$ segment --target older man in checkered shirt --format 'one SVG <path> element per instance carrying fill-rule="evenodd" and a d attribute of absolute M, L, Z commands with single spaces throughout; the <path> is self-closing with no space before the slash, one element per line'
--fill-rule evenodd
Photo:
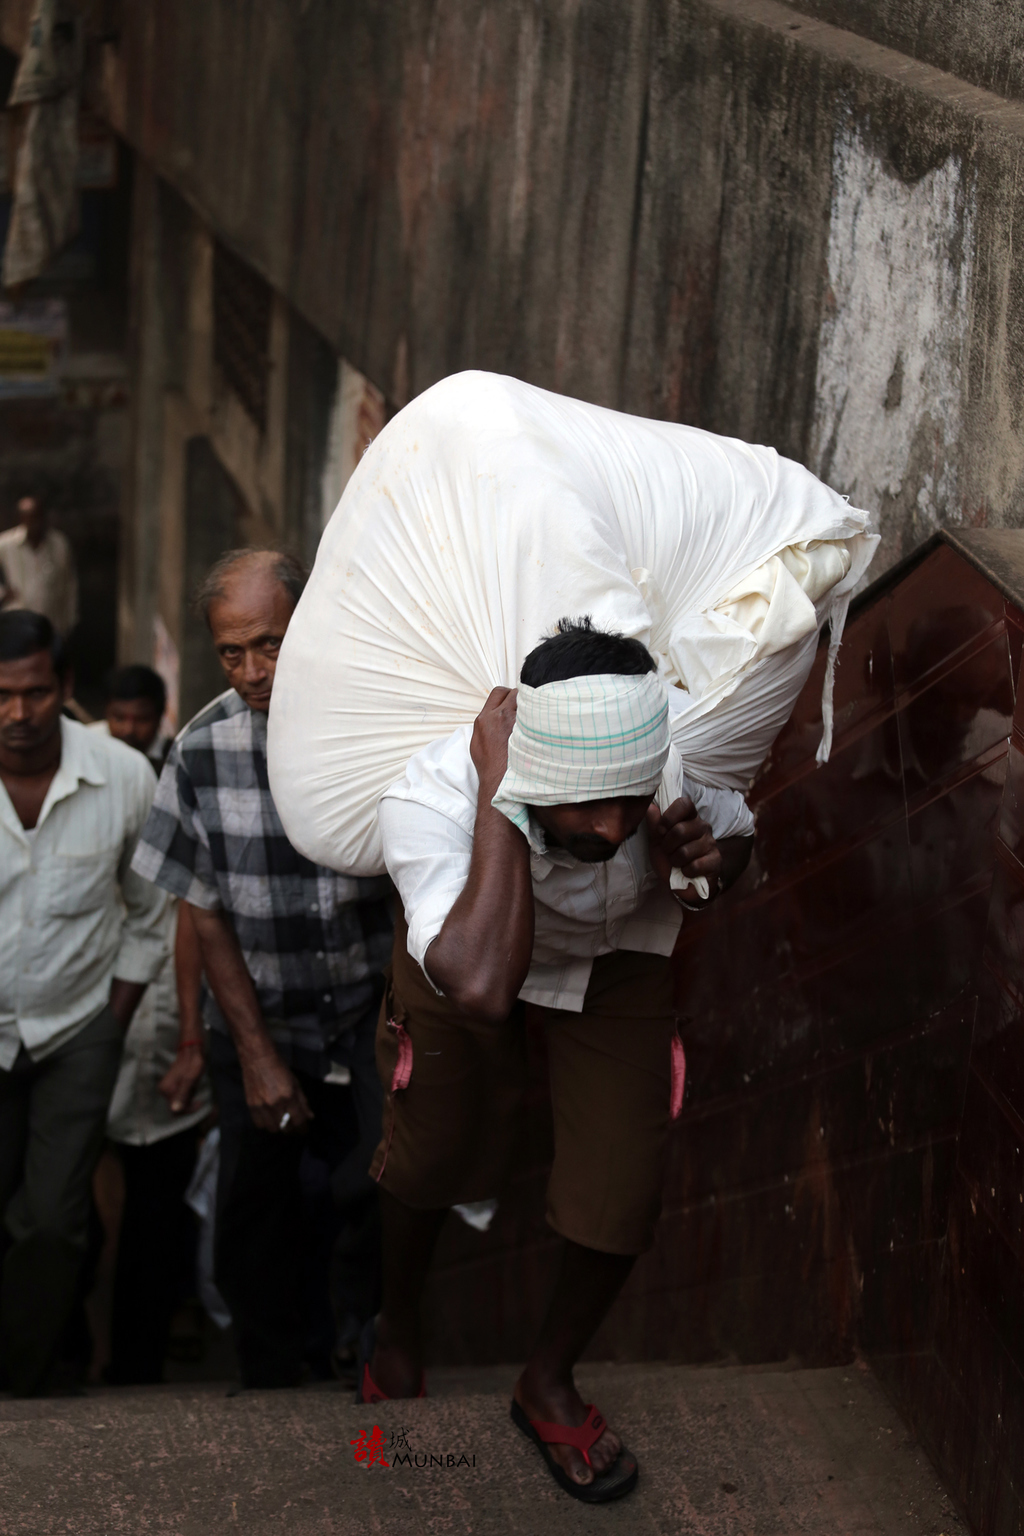
<path fill-rule="evenodd" d="M 179 736 L 168 757 L 132 868 L 188 903 L 199 935 L 209 993 L 205 1008 L 210 1066 L 220 1110 L 222 1146 L 218 1202 L 216 1274 L 236 1323 L 243 1385 L 288 1386 L 301 1379 L 310 1318 L 302 1313 L 300 1159 L 307 1144 L 333 1169 L 335 1192 L 358 1193 L 380 1127 L 380 1090 L 373 1064 L 373 1035 L 391 943 L 388 880 L 353 880 L 312 864 L 290 847 L 268 787 L 266 755 L 267 716 L 278 650 L 305 579 L 303 568 L 289 557 L 265 551 L 234 551 L 217 561 L 199 597 L 230 688 L 198 714 Z M 321 1318 L 329 1318 L 325 1274 L 318 1303 Z"/>

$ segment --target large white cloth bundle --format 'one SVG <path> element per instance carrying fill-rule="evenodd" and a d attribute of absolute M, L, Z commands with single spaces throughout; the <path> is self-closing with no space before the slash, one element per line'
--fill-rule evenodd
<path fill-rule="evenodd" d="M 356 876 L 383 871 L 375 808 L 415 752 L 475 717 L 492 686 L 516 684 L 523 659 L 564 615 L 590 614 L 595 624 L 641 639 L 655 655 L 668 692 L 673 739 L 692 778 L 712 786 L 745 789 L 790 711 L 813 661 L 820 626 L 829 618 L 837 645 L 848 601 L 877 544 L 867 517 L 801 467 L 769 450 L 680 425 L 645 420 L 565 398 L 503 376 L 472 372 L 452 376 L 425 392 L 396 416 L 365 453 L 324 533 L 312 575 L 288 629 L 277 667 L 267 739 L 271 787 L 286 832 L 296 847 L 314 861 Z"/>

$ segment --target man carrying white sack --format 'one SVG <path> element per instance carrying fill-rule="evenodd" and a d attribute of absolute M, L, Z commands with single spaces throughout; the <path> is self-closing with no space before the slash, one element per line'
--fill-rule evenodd
<path fill-rule="evenodd" d="M 672 1045 L 668 959 L 681 917 L 669 880 L 671 858 L 731 879 L 743 861 L 727 840 L 752 831 L 741 798 L 805 686 L 826 624 L 819 761 L 828 760 L 833 671 L 848 604 L 878 544 L 867 513 L 770 448 L 607 410 L 492 373 L 466 372 L 438 382 L 394 416 L 361 459 L 320 542 L 315 568 L 282 649 L 268 731 L 268 772 L 284 828 L 306 857 L 353 876 L 392 871 L 406 912 L 380 1056 L 391 1112 L 377 1167 L 386 1196 L 390 1280 L 376 1346 L 367 1338 L 366 1394 L 418 1392 L 421 1382 L 416 1306 L 443 1207 L 495 1195 L 519 1083 L 520 1003 L 538 1005 L 547 1024 L 557 1140 L 548 1215 L 567 1241 L 563 1271 L 533 1359 L 517 1386 L 518 1421 L 549 1425 L 545 1453 L 574 1496 L 604 1500 L 631 1487 L 633 1466 L 572 1388 L 572 1366 L 652 1232 L 670 1114 Z M 530 651 L 563 613 L 591 614 L 594 626 L 629 638 L 629 658 L 592 634 L 567 670 L 534 671 Z M 615 742 L 619 693 L 630 687 L 651 735 Z M 511 689 L 523 678 L 509 760 L 524 781 L 502 784 L 513 703 L 494 688 Z M 597 689 L 588 713 L 553 710 L 556 690 Z M 673 819 L 654 838 L 641 823 L 652 793 Z M 668 729 L 694 782 L 685 788 Z M 538 712 L 555 716 L 538 740 Z M 708 823 L 720 849 L 702 845 Z"/>
<path fill-rule="evenodd" d="M 706 789 L 689 781 L 670 739 L 666 693 L 649 652 L 639 641 L 601 632 L 583 620 L 566 620 L 525 659 L 518 690 L 495 688 L 475 721 L 418 753 L 378 806 L 384 856 L 406 911 L 396 933 L 393 976 L 378 1032 L 378 1062 L 387 1092 L 383 1138 L 372 1167 L 382 1189 L 385 1279 L 383 1309 L 364 1345 L 363 1400 L 423 1394 L 418 1306 L 434 1243 L 449 1207 L 496 1195 L 510 1158 L 514 1115 L 524 1086 L 524 1004 L 536 1004 L 545 1025 L 555 1134 L 546 1219 L 564 1241 L 558 1280 L 533 1354 L 515 1386 L 512 1413 L 566 1491 L 588 1502 L 604 1502 L 631 1491 L 638 1465 L 596 1408 L 583 1402 L 573 1382 L 575 1365 L 655 1231 L 670 1124 L 681 1108 L 683 1058 L 674 1020 L 670 958 L 685 908 L 699 909 L 735 880 L 749 861 L 754 820 L 738 792 Z"/>

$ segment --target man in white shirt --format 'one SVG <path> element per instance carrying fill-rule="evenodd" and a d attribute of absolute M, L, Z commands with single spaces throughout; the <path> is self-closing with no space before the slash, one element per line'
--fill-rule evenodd
<path fill-rule="evenodd" d="M 68 636 L 78 622 L 78 584 L 74 558 L 69 542 L 63 533 L 50 527 L 46 509 L 37 494 L 20 498 L 17 506 L 19 525 L 0 534 L 0 609 L 25 609 L 45 615 L 62 637 Z"/>
<path fill-rule="evenodd" d="M 26 610 L 0 614 L 0 1218 L 0 1370 L 15 1393 L 29 1396 L 53 1384 L 61 1333 L 73 1306 L 86 1242 L 90 1182 L 100 1148 L 126 1030 L 144 990 L 163 964 L 166 896 L 129 870 L 134 847 L 154 793 L 155 777 L 140 753 L 61 716 L 72 683 L 62 641 L 46 617 Z"/>
<path fill-rule="evenodd" d="M 113 1314 L 108 1379 L 118 1385 L 161 1383 L 173 1312 L 180 1293 L 182 1267 L 194 1245 L 193 1217 L 184 1200 L 197 1160 L 200 1126 L 211 1110 L 212 1094 L 205 1066 L 201 1017 L 202 959 L 187 905 L 171 899 L 167 905 L 165 935 L 168 955 L 156 980 L 148 987 L 125 1038 L 121 1065 L 108 1112 L 107 1135 L 117 1148 L 125 1183 L 113 1286 Z M 107 673 L 104 718 L 90 729 L 111 736 L 144 755 L 158 775 L 171 744 L 159 731 L 166 707 L 166 688 L 160 676 L 147 665 L 132 664 Z"/>
<path fill-rule="evenodd" d="M 681 1108 L 683 1059 L 673 1011 L 670 958 L 685 907 L 698 910 L 741 873 L 749 857 L 754 822 L 740 795 L 690 784 L 669 735 L 667 698 L 650 655 L 639 642 L 597 631 L 585 620 L 567 620 L 525 660 L 518 691 L 495 689 L 474 724 L 418 754 L 378 807 L 384 854 L 404 906 L 378 1038 L 378 1062 L 387 1091 L 383 1134 L 372 1169 L 382 1188 L 385 1302 L 364 1340 L 361 1395 L 366 1402 L 423 1392 L 418 1306 L 432 1248 L 448 1208 L 494 1197 L 511 1154 L 513 1120 L 523 1086 L 522 1004 L 533 1003 L 545 1025 L 556 1141 L 546 1216 L 564 1241 L 561 1272 L 536 1349 L 515 1386 L 512 1418 L 537 1445 L 560 1486 L 585 1502 L 604 1502 L 628 1492 L 638 1479 L 636 1462 L 594 1407 L 584 1404 L 574 1385 L 573 1367 L 611 1305 L 639 1253 L 652 1243 L 670 1124 Z"/>

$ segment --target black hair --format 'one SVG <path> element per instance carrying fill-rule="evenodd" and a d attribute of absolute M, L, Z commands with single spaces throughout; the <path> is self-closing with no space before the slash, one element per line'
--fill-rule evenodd
<path fill-rule="evenodd" d="M 0 663 L 21 660 L 45 651 L 49 651 L 56 676 L 63 681 L 70 671 L 70 660 L 66 645 L 48 618 L 43 615 L 27 609 L 14 609 L 0 612 Z"/>
<path fill-rule="evenodd" d="M 541 642 L 525 659 L 519 681 L 528 686 L 535 687 L 576 677 L 603 674 L 642 676 L 658 669 L 648 649 L 639 640 L 627 638 L 615 632 L 596 629 L 588 614 L 576 618 L 564 617 L 559 620 L 554 634 Z"/>
<path fill-rule="evenodd" d="M 195 597 L 195 606 L 209 627 L 209 611 L 212 604 L 224 596 L 227 577 L 235 567 L 256 555 L 268 554 L 273 557 L 270 563 L 271 574 L 282 585 L 292 598 L 293 606 L 297 604 L 308 578 L 308 571 L 302 562 L 294 555 L 286 551 L 268 550 L 253 546 L 228 550 L 216 560 L 198 586 Z"/>
<path fill-rule="evenodd" d="M 109 671 L 104 680 L 105 699 L 108 703 L 117 700 L 124 701 L 145 700 L 152 704 L 158 718 L 162 718 L 166 705 L 166 686 L 159 674 L 146 665 L 134 664 Z"/>

